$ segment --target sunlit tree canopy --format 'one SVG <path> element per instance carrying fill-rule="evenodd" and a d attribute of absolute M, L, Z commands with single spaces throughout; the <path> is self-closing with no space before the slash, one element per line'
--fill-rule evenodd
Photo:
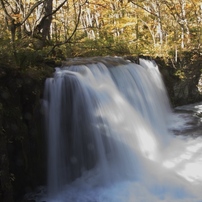
<path fill-rule="evenodd" d="M 10 41 L 14 52 L 25 46 L 35 49 L 49 49 L 50 53 L 59 47 L 61 48 L 64 54 L 71 56 L 87 56 L 93 54 L 101 55 L 114 54 L 118 55 L 137 54 L 164 55 L 163 56 L 173 55 L 177 52 L 184 51 L 196 50 L 200 51 L 202 38 L 202 4 L 200 0 L 164 0 L 160 1 L 156 0 L 82 0 L 6 0 L 0 0 L 0 35 L 1 43 Z"/>

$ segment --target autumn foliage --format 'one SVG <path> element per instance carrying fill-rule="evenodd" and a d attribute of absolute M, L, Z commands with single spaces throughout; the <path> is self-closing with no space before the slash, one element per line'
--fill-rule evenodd
<path fill-rule="evenodd" d="M 18 60 L 18 53 L 28 48 L 35 51 L 41 51 L 47 55 L 63 55 L 67 57 L 102 55 L 132 55 L 145 54 L 155 56 L 166 56 L 177 57 L 181 52 L 195 50 L 200 52 L 201 48 L 202 32 L 202 4 L 200 0 L 165 0 L 161 1 L 155 0 L 78 0 L 44 0 L 40 1 L 32 0 L 0 0 L 0 36 L 1 52 L 3 52 L 8 48 Z"/>

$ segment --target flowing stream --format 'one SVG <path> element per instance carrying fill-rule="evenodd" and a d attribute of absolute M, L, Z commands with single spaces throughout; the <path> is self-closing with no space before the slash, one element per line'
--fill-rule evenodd
<path fill-rule="evenodd" d="M 200 136 L 202 132 L 202 126 L 200 116 L 202 112 L 202 103 L 196 106 L 192 105 L 182 108 L 177 108 L 175 112 L 171 109 L 162 79 L 157 66 L 154 61 L 140 59 L 140 65 L 135 64 L 118 57 L 97 57 L 85 59 L 72 59 L 66 62 L 62 68 L 56 68 L 54 77 L 46 80 L 44 98 L 44 107 L 46 114 L 46 122 L 48 145 L 48 183 L 47 194 L 38 200 L 50 202 L 157 202 L 161 201 L 168 202 L 202 202 L 202 140 Z"/>

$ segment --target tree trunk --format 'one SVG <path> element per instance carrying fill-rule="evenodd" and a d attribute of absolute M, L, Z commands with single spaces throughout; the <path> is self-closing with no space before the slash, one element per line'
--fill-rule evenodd
<path fill-rule="evenodd" d="M 50 40 L 50 26 L 52 22 L 52 14 L 53 4 L 53 0 L 47 0 L 45 3 L 44 7 L 45 7 L 44 15 L 48 17 L 45 17 L 42 27 L 42 39 L 44 43 L 47 39 Z"/>

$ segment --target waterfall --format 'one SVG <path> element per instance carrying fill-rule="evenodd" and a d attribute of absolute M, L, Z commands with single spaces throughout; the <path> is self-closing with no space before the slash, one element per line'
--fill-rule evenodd
<path fill-rule="evenodd" d="M 84 59 L 79 58 L 71 59 L 60 68 L 56 68 L 53 78 L 48 78 L 45 85 L 44 102 L 48 143 L 48 185 L 49 201 L 86 202 L 116 202 L 122 202 L 149 201 L 160 201 L 164 199 L 168 201 L 183 200 L 188 197 L 198 196 L 198 185 L 188 189 L 190 181 L 182 168 L 181 162 L 196 154 L 194 149 L 187 150 L 187 148 L 196 145 L 195 141 L 191 143 L 175 137 L 168 131 L 168 126 L 174 118 L 161 75 L 155 62 L 141 59 L 139 65 L 118 57 L 97 57 Z M 201 151 L 202 145 L 199 143 L 197 151 Z"/>

